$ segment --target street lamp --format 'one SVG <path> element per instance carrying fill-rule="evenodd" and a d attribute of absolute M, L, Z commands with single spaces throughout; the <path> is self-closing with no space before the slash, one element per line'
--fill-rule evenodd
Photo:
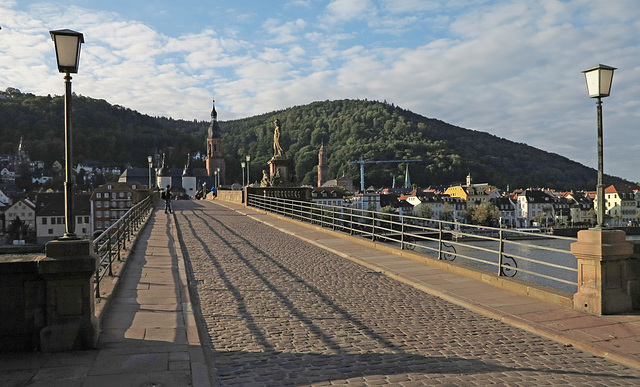
<path fill-rule="evenodd" d="M 613 73 L 616 68 L 599 64 L 583 71 L 585 76 L 588 92 L 590 98 L 597 98 L 597 116 L 598 164 L 597 187 L 597 194 L 596 199 L 598 204 L 597 215 L 597 222 L 596 229 L 602 229 L 604 225 L 605 202 L 604 201 L 603 166 L 603 140 L 602 117 L 602 103 L 601 98 L 609 96 L 613 77 Z"/>
<path fill-rule="evenodd" d="M 218 172 L 216 169 L 214 172 L 214 186 L 217 190 L 218 184 Z"/>
<path fill-rule="evenodd" d="M 149 183 L 148 188 L 151 189 L 152 187 L 152 172 L 153 160 L 152 156 L 148 156 L 147 159 L 148 159 L 149 173 Z"/>
<path fill-rule="evenodd" d="M 76 239 L 75 230 L 75 220 L 73 219 L 72 184 L 72 139 L 71 132 L 72 126 L 71 119 L 72 107 L 71 78 L 70 73 L 77 73 L 78 68 L 81 45 L 84 41 L 83 34 L 68 29 L 49 31 L 54 44 L 59 72 L 66 73 L 65 78 L 65 187 L 65 233 L 62 238 L 65 239 Z"/>
<path fill-rule="evenodd" d="M 242 171 L 243 177 L 242 182 L 242 186 L 245 187 L 245 170 L 246 164 L 243 160 L 240 164 L 241 164 Z"/>
<path fill-rule="evenodd" d="M 250 169 L 250 163 L 251 157 L 248 155 L 246 155 L 245 161 L 246 159 L 247 177 L 247 187 L 250 183 L 250 173 L 249 175 Z"/>
<path fill-rule="evenodd" d="M 217 185 L 217 189 L 220 189 L 220 177 L 221 173 L 220 172 L 220 168 L 218 168 L 220 167 L 216 168 L 216 175 Z"/>

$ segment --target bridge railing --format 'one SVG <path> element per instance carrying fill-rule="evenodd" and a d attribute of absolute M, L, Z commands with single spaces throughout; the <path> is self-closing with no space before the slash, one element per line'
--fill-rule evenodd
<path fill-rule="evenodd" d="M 577 290 L 577 266 L 576 259 L 570 251 L 570 243 L 577 242 L 575 238 L 562 237 L 544 234 L 538 230 L 520 231 L 516 229 L 508 229 L 470 225 L 453 222 L 346 207 L 317 204 L 309 201 L 303 201 L 249 194 L 246 205 L 356 236 L 394 245 L 402 249 L 409 249 L 435 259 L 453 261 L 457 259 L 462 264 L 493 272 L 498 276 L 516 277 L 521 280 L 549 287 L 574 294 Z"/>
<path fill-rule="evenodd" d="M 95 297 L 100 299 L 100 283 L 105 276 L 113 276 L 113 262 L 122 261 L 121 252 L 127 248 L 127 243 L 131 241 L 131 237 L 142 224 L 149 213 L 153 208 L 153 198 L 150 196 L 138 203 L 113 224 L 108 228 L 93 241 L 94 249 L 99 259 L 99 265 L 95 275 Z"/>

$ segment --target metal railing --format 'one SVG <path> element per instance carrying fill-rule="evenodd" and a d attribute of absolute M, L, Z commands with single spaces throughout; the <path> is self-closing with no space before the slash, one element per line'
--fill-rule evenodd
<path fill-rule="evenodd" d="M 438 220 L 337 206 L 322 205 L 306 201 L 300 201 L 249 194 L 247 205 L 267 211 L 376 241 L 393 244 L 402 249 L 410 249 L 434 259 L 453 261 L 457 259 L 460 263 L 496 273 L 497 276 L 516 277 L 521 280 L 572 293 L 577 292 L 577 261 L 570 251 L 570 243 L 575 242 L 575 238 L 564 237 L 501 228 L 485 227 Z"/>
<path fill-rule="evenodd" d="M 153 198 L 150 196 L 138 203 L 108 228 L 93 241 L 95 253 L 99 256 L 99 265 L 95 275 L 95 297 L 100 299 L 100 282 L 106 275 L 113 276 L 113 263 L 116 261 L 122 261 L 121 252 L 127 248 L 127 243 L 131 241 L 132 235 L 137 231 L 153 208 Z"/>

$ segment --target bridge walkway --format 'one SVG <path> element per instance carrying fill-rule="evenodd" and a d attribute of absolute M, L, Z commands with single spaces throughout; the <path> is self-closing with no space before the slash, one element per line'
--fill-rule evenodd
<path fill-rule="evenodd" d="M 204 344 L 213 360 L 216 382 L 221 384 L 278 385 L 340 384 L 375 385 L 387 383 L 401 385 L 468 384 L 541 385 L 556 384 L 579 385 L 640 384 L 640 315 L 593 316 L 521 295 L 337 237 L 320 229 L 228 202 L 176 202 L 175 220 L 191 282 Z"/>

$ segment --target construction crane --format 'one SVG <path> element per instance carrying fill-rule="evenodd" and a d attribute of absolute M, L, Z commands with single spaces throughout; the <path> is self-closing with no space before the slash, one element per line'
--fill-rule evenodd
<path fill-rule="evenodd" d="M 374 164 L 395 163 L 400 163 L 419 162 L 423 161 L 419 159 L 405 160 L 389 160 L 371 161 L 367 161 L 363 160 L 362 155 L 359 161 L 352 161 L 348 164 L 360 164 L 360 180 L 361 192 L 364 192 L 364 164 Z M 408 165 L 407 167 L 407 174 L 408 172 Z"/>

